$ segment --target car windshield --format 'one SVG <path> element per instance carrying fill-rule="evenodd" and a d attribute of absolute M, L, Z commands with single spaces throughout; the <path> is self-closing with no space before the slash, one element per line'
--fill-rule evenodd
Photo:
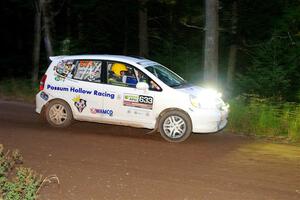
<path fill-rule="evenodd" d="M 182 78 L 175 73 L 170 70 L 167 68 L 161 65 L 154 65 L 146 67 L 146 69 L 158 78 L 163 82 L 169 86 L 172 87 L 180 87 L 186 84 L 187 82 Z"/>

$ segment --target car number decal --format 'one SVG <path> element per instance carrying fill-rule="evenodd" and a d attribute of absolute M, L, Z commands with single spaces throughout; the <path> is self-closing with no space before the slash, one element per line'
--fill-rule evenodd
<path fill-rule="evenodd" d="M 152 109 L 153 105 L 153 97 L 149 96 L 142 95 L 130 94 L 125 94 L 124 97 L 123 105 L 125 106 L 141 108 L 146 109 Z"/>

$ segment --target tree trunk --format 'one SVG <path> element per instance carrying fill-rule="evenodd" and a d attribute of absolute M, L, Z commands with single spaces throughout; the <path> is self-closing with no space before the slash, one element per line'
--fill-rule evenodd
<path fill-rule="evenodd" d="M 206 16 L 205 22 L 206 26 L 205 27 L 205 40 L 204 61 L 204 78 L 205 84 L 207 84 L 211 86 L 217 86 L 218 84 L 218 50 L 219 35 L 218 30 L 219 26 L 218 17 L 218 0 L 206 0 L 205 3 L 205 18 Z"/>
<path fill-rule="evenodd" d="M 230 46 L 228 62 L 227 81 L 227 88 L 229 91 L 229 95 L 232 91 L 232 87 L 233 88 L 232 84 L 235 72 L 236 62 L 237 47 L 236 42 L 237 41 L 236 37 L 237 33 L 236 34 L 237 24 L 237 1 L 234 1 L 232 5 L 232 11 L 231 28 L 232 42 Z"/>
<path fill-rule="evenodd" d="M 140 56 L 147 57 L 148 57 L 148 30 L 147 19 L 148 21 L 147 14 L 147 10 L 146 6 L 147 0 L 139 0 L 140 5 L 139 14 L 139 52 Z"/>
<path fill-rule="evenodd" d="M 41 7 L 43 3 L 43 0 L 35 0 L 35 13 L 34 32 L 33 51 L 33 59 L 32 78 L 32 86 L 34 87 L 35 85 L 38 81 L 40 54 L 41 33 Z"/>
<path fill-rule="evenodd" d="M 51 30 L 52 24 L 52 17 L 51 6 L 52 0 L 45 0 L 45 1 L 42 6 L 43 11 L 43 15 L 44 33 L 44 40 L 47 56 L 48 58 L 53 55 L 52 38 Z"/>

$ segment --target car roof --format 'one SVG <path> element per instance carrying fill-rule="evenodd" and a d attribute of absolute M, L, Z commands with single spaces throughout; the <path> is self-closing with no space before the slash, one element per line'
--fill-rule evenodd
<path fill-rule="evenodd" d="M 94 59 L 111 60 L 129 63 L 134 64 L 132 63 L 138 64 L 144 67 L 155 64 L 159 64 L 155 62 L 142 57 L 134 56 L 115 55 L 103 54 L 101 55 L 67 55 L 55 56 L 49 57 L 51 61 L 58 60 L 77 59 Z"/>

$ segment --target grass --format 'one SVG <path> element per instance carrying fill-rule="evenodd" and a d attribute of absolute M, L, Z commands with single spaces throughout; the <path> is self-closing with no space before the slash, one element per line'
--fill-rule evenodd
<path fill-rule="evenodd" d="M 10 99 L 23 101 L 30 102 L 34 102 L 35 96 L 35 95 L 38 91 L 38 86 L 32 87 L 30 79 L 3 79 L 5 80 L 0 80 L 0 98 L 5 99 L 12 100 Z"/>
<path fill-rule="evenodd" d="M 29 168 L 23 166 L 23 157 L 18 149 L 12 151 L 8 150 L 4 150 L 4 146 L 0 143 L 0 200 L 34 200 L 38 199 L 39 192 L 43 186 L 48 183 L 52 183 L 54 181 L 60 184 L 58 177 L 56 175 L 52 175 L 45 178 L 40 174 Z"/>
<path fill-rule="evenodd" d="M 276 140 L 280 139 L 281 141 L 296 142 L 300 142 L 300 105 L 295 103 L 278 103 L 271 102 L 267 100 L 255 98 L 246 99 L 244 98 L 240 98 L 231 100 L 230 105 L 231 105 L 230 109 L 229 122 L 227 130 L 232 132 L 245 134 L 248 135 L 253 135 L 257 137 L 261 137 L 270 138 Z"/>

